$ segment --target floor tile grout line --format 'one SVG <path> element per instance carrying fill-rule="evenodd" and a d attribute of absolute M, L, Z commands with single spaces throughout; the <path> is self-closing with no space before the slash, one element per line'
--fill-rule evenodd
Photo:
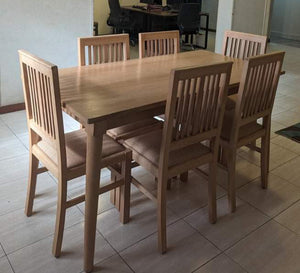
<path fill-rule="evenodd" d="M 12 264 L 8 256 L 6 256 L 8 262 L 13 272 L 14 273 L 16 272 L 15 269 Z"/>
<path fill-rule="evenodd" d="M 259 229 L 263 227 L 263 226 L 267 224 L 273 220 L 271 217 L 270 219 L 269 219 L 265 222 L 257 227 L 253 230 L 244 236 L 239 239 L 241 240 L 239 240 L 230 246 L 223 250 L 225 251 L 222 252 L 227 253 L 225 252 L 232 248 L 236 246 L 239 243 L 244 240 Z"/>
<path fill-rule="evenodd" d="M 117 254 L 121 259 L 128 267 L 133 273 L 135 273 L 135 272 L 131 267 L 123 258 L 119 252 L 114 248 L 112 244 L 110 244 L 110 243 L 104 235 L 98 230 L 97 231 L 104 239 L 107 243 L 114 251 L 115 252 L 117 253 L 109 257 L 110 258 Z M 101 263 L 105 260 L 102 261 L 98 263 Z"/>
<path fill-rule="evenodd" d="M 239 266 L 247 273 L 249 273 L 248 270 L 247 270 L 242 266 L 244 265 L 242 265 L 236 261 L 230 256 L 228 255 L 224 252 L 223 255 L 224 255 L 233 262 Z"/>
<path fill-rule="evenodd" d="M 6 254 L 8 256 L 13 254 L 25 248 L 33 245 L 41 241 L 49 238 L 53 236 L 54 236 L 54 232 L 50 234 L 48 234 L 44 237 L 36 241 L 30 243 L 25 246 L 23 246 L 13 251 Z M 71 225 L 64 229 L 64 231 L 65 231 L 75 226 L 76 225 L 78 225 L 84 222 L 84 220 L 83 220 L 81 221 L 80 221 Z M 4 248 L 3 249 L 4 251 Z"/>
<path fill-rule="evenodd" d="M 223 250 L 218 247 L 215 243 L 210 240 L 196 228 L 184 219 L 182 220 L 187 224 L 194 230 L 198 233 L 209 242 L 221 252 L 223 252 Z"/>
<path fill-rule="evenodd" d="M 215 256 L 204 263 L 203 264 L 192 271 L 190 271 L 190 273 L 194 273 L 195 272 L 209 263 L 223 254 L 223 252 L 221 252 Z"/>

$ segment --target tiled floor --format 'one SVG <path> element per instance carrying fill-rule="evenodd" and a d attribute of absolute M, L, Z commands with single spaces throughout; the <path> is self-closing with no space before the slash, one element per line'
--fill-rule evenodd
<path fill-rule="evenodd" d="M 157 238 L 156 229 L 156 206 L 133 187 L 131 206 L 131 221 L 125 225 L 120 224 L 118 214 L 110 203 L 108 193 L 100 198 L 95 257 L 96 268 L 94 272 L 134 272 L 223 273 L 292 273 L 300 272 L 300 170 L 300 144 L 272 133 L 270 186 L 268 190 L 260 189 L 260 179 L 259 156 L 245 148 L 239 149 L 237 168 L 237 211 L 233 214 L 228 213 L 226 194 L 226 171 L 218 169 L 218 222 L 214 225 L 208 224 L 207 213 L 207 182 L 191 171 L 188 183 L 173 182 L 172 190 L 168 192 L 168 252 L 164 255 L 158 254 L 156 247 Z M 28 168 L 28 136 L 24 111 L 0 115 L 0 273 L 21 272 L 39 273 L 43 272 L 60 273 L 82 273 L 84 203 L 75 207 L 68 211 L 61 259 L 56 259 L 50 254 L 55 220 L 56 182 L 48 173 L 41 175 L 38 180 L 37 196 L 32 217 L 28 218 L 23 214 Z M 270 43 L 269 50 L 283 50 L 287 51 L 284 68 L 288 72 L 281 78 L 275 104 L 273 116 L 272 132 L 300 121 L 300 49 Z M 140 167 L 132 171 L 141 181 L 154 189 L 155 185 L 153 177 Z M 75 196 L 84 190 L 84 177 L 70 182 L 69 195 Z M 78 124 L 64 114 L 65 130 L 69 131 L 78 128 Z M 102 181 L 109 180 L 109 173 L 106 169 L 102 174 Z"/>

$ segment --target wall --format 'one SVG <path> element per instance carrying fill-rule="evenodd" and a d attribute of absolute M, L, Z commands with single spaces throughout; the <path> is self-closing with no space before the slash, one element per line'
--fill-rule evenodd
<path fill-rule="evenodd" d="M 225 30 L 231 30 L 250 33 L 261 35 L 268 35 L 268 27 L 270 14 L 271 0 L 219 0 L 218 17 L 217 22 L 216 45 L 215 50 L 218 54 L 222 52 L 222 48 L 224 33 Z"/>
<path fill-rule="evenodd" d="M 233 10 L 234 0 L 219 0 L 218 8 L 217 25 L 216 35 L 215 50 L 216 53 L 221 53 L 222 51 L 222 47 L 224 34 L 225 30 L 229 30 L 232 29 L 232 14 Z"/>
<path fill-rule="evenodd" d="M 271 4 L 271 0 L 235 0 L 234 9 L 234 13 L 232 25 L 232 30 L 244 32 L 251 33 L 259 35 L 267 35 L 268 29 L 269 17 L 269 13 Z"/>
<path fill-rule="evenodd" d="M 58 65 L 58 67 L 65 67 L 77 65 L 77 37 L 92 35 L 93 9 L 93 4 L 92 0 L 53 0 L 49 1 L 27 0 L 1 0 L 0 19 L 0 35 L 1 39 L 0 48 L 0 92 L 0 106 L 23 102 L 23 96 L 17 50 L 23 48 L 45 59 Z"/>
<path fill-rule="evenodd" d="M 202 11 L 205 12 L 209 13 L 210 17 L 209 26 L 210 29 L 216 30 L 217 20 L 218 8 L 218 4 L 219 0 L 202 0 Z"/>
<path fill-rule="evenodd" d="M 278 37 L 291 39 L 300 40 L 300 0 L 274 0 L 271 24 L 271 36 L 278 36 Z"/>

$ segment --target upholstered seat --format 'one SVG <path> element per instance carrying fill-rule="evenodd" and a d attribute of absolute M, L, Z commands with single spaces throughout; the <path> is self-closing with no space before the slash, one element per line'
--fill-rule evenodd
<path fill-rule="evenodd" d="M 154 130 L 152 129 L 157 129 L 162 128 L 163 124 L 162 122 L 158 120 L 153 118 L 148 119 L 132 123 L 126 125 L 111 129 L 107 131 L 107 135 L 118 141 L 122 139 L 126 139 L 136 135 L 142 134 Z"/>
<path fill-rule="evenodd" d="M 162 140 L 162 130 L 157 130 L 152 132 L 131 138 L 125 141 L 124 145 L 133 151 L 133 159 L 139 162 L 143 158 L 149 160 L 152 164 L 158 168 L 160 152 Z M 181 164 L 188 161 L 210 153 L 210 149 L 200 143 L 198 143 L 176 150 L 170 152 L 169 163 L 169 167 L 172 167 L 176 165 Z"/>
<path fill-rule="evenodd" d="M 262 188 L 267 188 L 268 184 L 269 163 L 270 151 L 270 133 L 272 109 L 284 56 L 284 52 L 277 52 L 253 57 L 251 57 L 245 60 L 239 88 L 237 95 L 230 96 L 227 100 L 227 104 L 222 127 L 220 145 L 221 143 L 221 160 L 225 159 L 224 165 L 227 169 L 228 179 L 228 197 L 230 210 L 233 212 L 236 208 L 236 188 L 235 183 L 236 155 L 237 149 L 245 145 L 261 154 L 261 184 Z M 255 141 L 261 138 L 261 147 L 256 147 Z M 261 125 L 257 123 L 258 118 L 263 120 Z M 261 41 L 266 41 L 266 37 L 262 37 Z M 262 42 L 262 48 L 265 42 Z M 255 40 L 259 40 L 256 36 Z M 255 36 L 249 35 L 253 38 Z"/>
<path fill-rule="evenodd" d="M 67 163 L 67 167 L 68 169 L 76 167 L 85 164 L 86 158 L 86 132 L 82 129 L 65 134 L 66 153 Z M 123 146 L 114 141 L 110 136 L 104 135 L 103 138 L 102 156 L 103 160 L 107 157 L 120 152 L 122 152 L 126 149 Z M 57 165 L 57 152 L 54 146 L 53 146 L 46 141 L 42 140 L 35 144 Z"/>
<path fill-rule="evenodd" d="M 55 257 L 61 256 L 61 251 L 65 222 L 66 210 L 71 207 L 85 201 L 86 197 L 85 194 L 71 198 L 68 195 L 68 181 L 86 175 L 86 152 L 87 142 L 86 137 L 86 133 L 83 129 L 65 134 L 64 130 L 62 113 L 58 70 L 57 66 L 50 63 L 27 52 L 20 50 L 19 54 L 23 85 L 29 135 L 29 174 L 25 212 L 27 216 L 32 216 L 38 174 L 48 171 L 57 179 L 57 210 L 52 252 Z M 132 153 L 129 149 L 126 149 L 107 135 L 103 135 L 103 141 L 102 156 L 100 169 L 105 167 L 109 168 L 116 178 L 106 185 L 99 184 L 95 193 L 100 194 L 116 189 L 119 191 L 118 200 L 118 208 L 120 211 L 120 221 L 124 224 L 129 221 L 130 201 L 130 177 Z M 85 224 L 88 231 L 89 229 L 89 224 Z M 92 162 L 92 164 L 97 164 L 97 162 Z M 43 167 L 39 167 L 40 162 Z"/>
<path fill-rule="evenodd" d="M 222 128 L 221 135 L 221 139 L 223 139 L 227 141 L 230 140 L 230 135 L 232 131 L 232 129 L 234 118 L 235 110 L 231 110 L 229 111 L 225 111 Z M 251 135 L 256 133 L 261 130 L 264 131 L 264 127 L 256 122 L 252 122 L 252 123 L 247 124 L 239 128 L 238 140 L 240 140 Z"/>
<path fill-rule="evenodd" d="M 231 110 L 235 108 L 237 99 L 237 94 L 233 94 L 235 95 L 231 95 L 227 97 L 226 106 L 226 110 Z"/>

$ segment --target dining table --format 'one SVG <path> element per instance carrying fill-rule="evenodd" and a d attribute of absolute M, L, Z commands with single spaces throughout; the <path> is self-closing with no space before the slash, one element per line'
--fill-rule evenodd
<path fill-rule="evenodd" d="M 108 63 L 59 69 L 59 77 L 62 107 L 64 111 L 70 115 L 84 126 L 87 135 L 85 203 L 84 242 L 84 270 L 89 273 L 93 270 L 98 202 L 98 190 L 100 181 L 102 141 L 107 130 L 150 117 L 156 116 L 164 113 L 167 95 L 170 89 L 170 73 L 172 69 L 201 66 L 219 63 L 226 61 L 233 61 L 233 67 L 229 86 L 229 90 L 237 90 L 240 81 L 244 60 L 236 59 L 211 52 L 202 50 L 198 50 L 170 55 L 159 56 Z"/>

